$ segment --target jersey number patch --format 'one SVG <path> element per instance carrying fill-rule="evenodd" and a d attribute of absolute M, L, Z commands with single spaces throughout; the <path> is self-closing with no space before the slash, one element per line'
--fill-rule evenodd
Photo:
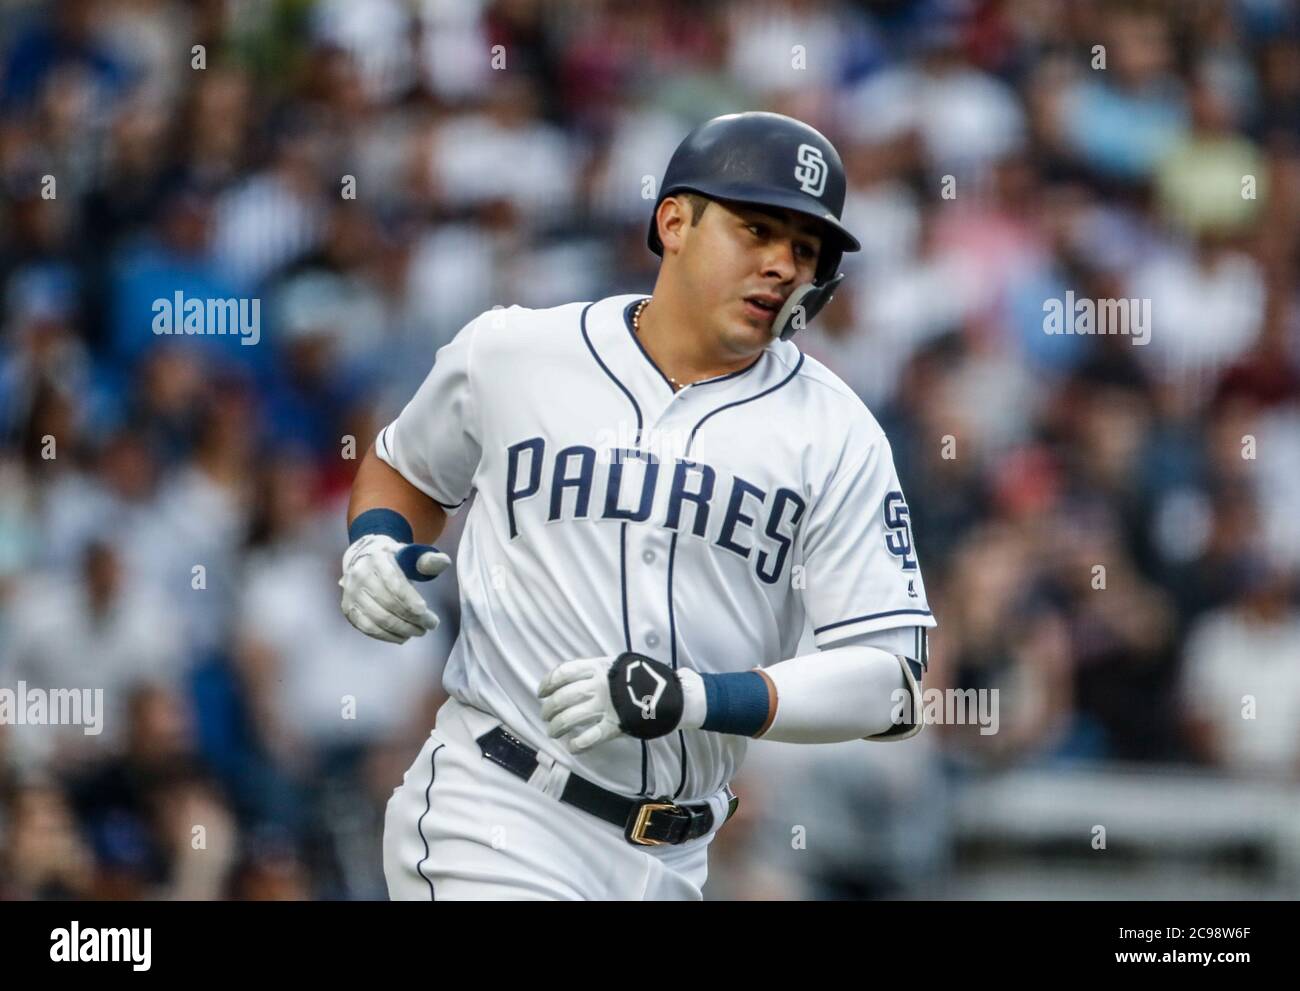
<path fill-rule="evenodd" d="M 890 553 L 900 558 L 902 569 L 906 571 L 916 570 L 918 565 L 913 549 L 909 511 L 901 491 L 892 491 L 886 494 L 883 505 L 886 547 Z"/>

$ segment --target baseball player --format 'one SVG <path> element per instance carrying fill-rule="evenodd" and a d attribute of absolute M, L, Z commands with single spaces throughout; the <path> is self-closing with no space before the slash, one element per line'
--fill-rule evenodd
<path fill-rule="evenodd" d="M 415 587 L 452 564 L 434 545 L 449 516 L 469 507 L 457 559 L 462 625 L 444 672 L 445 702 L 432 733 L 387 805 L 384 870 L 393 899 L 701 899 L 710 841 L 737 807 L 731 786 L 751 737 L 794 743 L 905 739 L 918 731 L 927 629 L 934 625 L 888 440 L 856 394 L 790 340 L 832 297 L 842 253 L 860 247 L 840 221 L 847 184 L 839 155 L 823 134 L 799 121 L 767 112 L 713 118 L 688 135 L 669 162 L 649 227 L 649 247 L 663 259 L 651 297 L 625 295 L 537 310 L 515 306 L 478 315 L 441 349 L 423 386 L 367 452 L 352 490 L 341 608 L 358 631 L 399 643 L 439 623 Z M 796 656 L 807 625 L 817 649 Z"/>

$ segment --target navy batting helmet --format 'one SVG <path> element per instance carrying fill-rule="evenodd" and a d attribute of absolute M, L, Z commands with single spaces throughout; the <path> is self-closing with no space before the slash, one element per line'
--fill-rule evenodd
<path fill-rule="evenodd" d="M 676 193 L 693 192 L 713 199 L 790 209 L 820 221 L 825 229 L 814 282 L 793 291 L 773 325 L 774 333 L 786 340 L 800 324 L 799 315 L 807 322 L 827 303 L 843 276 L 837 273 L 843 252 L 860 250 L 859 243 L 839 221 L 846 194 L 846 179 L 840 156 L 831 143 L 817 129 L 787 116 L 766 112 L 751 112 L 718 116 L 698 126 L 679 145 L 668 164 L 649 224 L 648 245 L 655 254 L 662 256 L 663 246 L 657 230 L 656 213 L 663 200 Z"/>

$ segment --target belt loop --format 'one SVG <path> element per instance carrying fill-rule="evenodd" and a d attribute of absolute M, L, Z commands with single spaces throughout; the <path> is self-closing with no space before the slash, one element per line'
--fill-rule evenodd
<path fill-rule="evenodd" d="M 538 765 L 528 782 L 529 785 L 558 800 L 563 793 L 569 774 L 568 770 L 544 752 L 538 750 L 537 755 Z"/>

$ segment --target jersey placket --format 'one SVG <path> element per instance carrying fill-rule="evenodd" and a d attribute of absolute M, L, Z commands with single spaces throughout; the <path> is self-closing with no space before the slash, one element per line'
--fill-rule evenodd
<path fill-rule="evenodd" d="M 627 609 L 625 634 L 630 648 L 676 668 L 675 629 L 672 599 L 672 531 L 662 526 L 676 460 L 683 455 L 690 423 L 686 400 L 689 387 L 670 395 L 640 395 L 637 400 L 647 418 L 635 450 L 653 458 L 653 468 L 637 466 L 640 471 L 656 471 L 655 496 L 647 519 L 628 523 L 621 535 L 623 566 Z M 685 761 L 684 748 L 676 733 L 666 741 L 653 741 L 649 748 L 663 760 Z M 658 795 L 678 788 L 677 774 L 668 782 L 651 767 L 646 782 L 647 793 Z M 669 741 L 675 751 L 669 759 L 662 748 Z M 639 486 L 631 485 L 630 492 L 639 491 Z"/>
<path fill-rule="evenodd" d="M 660 409 L 657 416 L 647 416 L 648 425 L 637 447 L 654 458 L 658 475 L 655 498 L 649 519 L 640 525 L 629 527 L 627 538 L 629 585 L 632 575 L 636 575 L 636 621 L 630 621 L 631 648 L 667 663 L 673 663 L 672 651 L 673 623 L 669 598 L 668 575 L 671 532 L 662 525 L 673 471 L 685 444 L 677 445 L 674 424 L 683 422 L 685 418 L 676 414 L 682 407 L 681 399 L 688 390 L 683 389 L 661 403 L 645 402 L 648 415 L 656 405 Z"/>

